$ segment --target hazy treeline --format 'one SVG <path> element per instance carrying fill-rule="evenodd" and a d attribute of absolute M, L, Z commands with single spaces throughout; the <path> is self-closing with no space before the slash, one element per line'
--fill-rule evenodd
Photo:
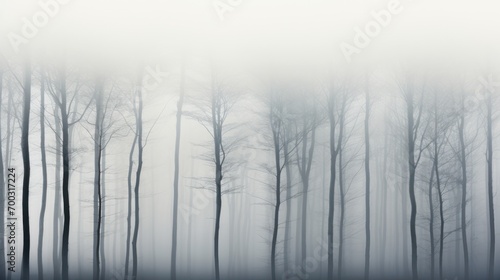
<path fill-rule="evenodd" d="M 498 145 L 498 85 L 494 71 L 487 69 L 465 71 L 443 67 L 443 71 L 410 67 L 337 71 L 332 66 L 281 71 L 282 65 L 269 64 L 267 71 L 235 71 L 214 61 L 203 61 L 186 54 L 180 59 L 171 60 L 167 71 L 161 65 L 144 61 L 122 69 L 101 67 L 89 69 L 69 60 L 4 60 L 0 66 L 0 114 L 2 218 L 5 225 L 7 174 L 15 167 L 18 215 L 16 272 L 8 272 L 6 254 L 9 245 L 2 241 L 0 258 L 2 278 L 71 279 L 197 279 L 331 279 L 354 278 L 493 279 L 498 276 L 495 211 L 498 207 Z M 4 226 L 0 235 L 8 235 Z"/>

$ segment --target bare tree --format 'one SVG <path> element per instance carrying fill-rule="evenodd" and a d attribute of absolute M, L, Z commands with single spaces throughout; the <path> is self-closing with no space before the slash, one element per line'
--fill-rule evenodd
<path fill-rule="evenodd" d="M 99 248 L 101 239 L 100 238 L 102 214 L 102 200 L 101 177 L 101 165 L 103 145 L 103 135 L 102 131 L 103 119 L 103 89 L 104 85 L 102 79 L 98 79 L 96 83 L 95 96 L 95 113 L 96 117 L 94 127 L 94 166 L 95 164 L 94 173 L 94 218 L 93 253 L 94 257 L 93 266 L 93 279 L 99 279 L 100 275 L 100 255 Z"/>
<path fill-rule="evenodd" d="M 364 125 L 365 147 L 365 233 L 366 237 L 365 254 L 365 279 L 369 279 L 370 261 L 370 242 L 371 238 L 370 231 L 370 143 L 369 128 L 370 108 L 371 106 L 370 101 L 370 97 L 369 78 L 367 74 L 366 80 L 365 101 L 365 120 Z"/>
<path fill-rule="evenodd" d="M 29 147 L 29 126 L 31 102 L 31 63 L 26 61 L 23 74 L 23 106 L 22 129 L 21 145 L 22 151 L 24 173 L 23 180 L 23 195 L 22 199 L 23 219 L 23 247 L 22 268 L 21 279 L 29 279 L 30 275 L 29 265 L 30 255 L 30 235 L 29 212 L 29 191 L 31 170 Z"/>
<path fill-rule="evenodd" d="M 494 211 L 494 207 L 493 180 L 493 135 L 492 128 L 493 118 L 492 105 L 493 101 L 492 96 L 493 92 L 488 89 L 486 102 L 487 110 L 487 114 L 486 118 L 487 124 L 487 168 L 488 172 L 487 185 L 488 199 L 489 233 L 489 260 L 488 275 L 489 279 L 494 279 L 494 272 L 495 248 L 495 226 Z"/>
<path fill-rule="evenodd" d="M 278 92 L 278 89 L 272 87 L 270 90 L 270 96 L 268 97 L 267 106 L 269 110 L 268 116 L 269 124 L 272 136 L 272 142 L 274 157 L 274 175 L 276 181 L 274 187 L 275 196 L 274 209 L 274 216 L 271 247 L 271 275 L 273 280 L 277 279 L 276 270 L 276 249 L 279 226 L 279 215 L 280 207 L 282 202 L 281 197 L 282 187 L 281 189 L 282 172 L 285 167 L 286 163 L 283 155 L 285 148 L 288 144 L 286 141 L 285 133 L 286 120 L 283 96 L 283 92 Z"/>
<path fill-rule="evenodd" d="M 46 208 L 47 192 L 48 185 L 47 178 L 47 162 L 46 155 L 45 132 L 45 74 L 43 70 L 41 71 L 40 90 L 40 132 L 41 136 L 40 141 L 41 158 L 42 166 L 42 197 L 40 215 L 39 220 L 40 222 L 38 240 L 38 253 L 37 257 L 38 261 L 38 275 L 39 279 L 43 279 L 44 275 L 43 268 L 43 250 L 44 230 L 45 212 Z"/>
<path fill-rule="evenodd" d="M 79 115 L 77 112 L 76 99 L 79 93 L 80 83 L 76 84 L 72 95 L 68 95 L 67 80 L 67 70 L 65 64 L 57 72 L 57 79 L 53 82 L 54 86 L 51 85 L 47 88 L 52 96 L 60 118 L 56 121 L 60 122 L 60 126 L 62 137 L 56 134 L 56 137 L 61 139 L 62 151 L 62 165 L 63 169 L 62 184 L 63 212 L 63 227 L 61 252 L 62 262 L 62 276 L 63 280 L 69 280 L 69 240 L 70 218 L 69 184 L 71 165 L 70 166 L 71 141 L 70 137 L 72 127 L 81 120 L 86 113 L 90 105 L 90 101 Z M 71 107 L 75 102 L 75 108 Z M 70 120 L 71 115 L 74 117 Z"/>
<path fill-rule="evenodd" d="M 467 236 L 466 212 L 467 190 L 467 158 L 465 132 L 465 108 L 464 101 L 465 97 L 462 97 L 460 102 L 461 102 L 460 108 L 461 108 L 459 115 L 458 114 L 457 126 L 459 141 L 459 160 L 461 168 L 461 210 L 461 229 L 462 245 L 464 257 L 464 276 L 466 280 L 469 279 L 469 256 Z"/>
<path fill-rule="evenodd" d="M 143 74 L 141 72 L 138 76 L 137 86 L 135 92 L 137 100 L 137 105 L 134 99 L 134 104 L 135 126 L 136 124 L 135 130 L 137 137 L 137 147 L 138 151 L 137 160 L 137 167 L 136 171 L 134 191 L 135 197 L 134 196 L 135 213 L 134 230 L 132 240 L 132 278 L 136 279 L 137 276 L 138 264 L 137 245 L 140 219 L 139 196 L 140 180 L 142 172 L 143 160 L 143 152 L 144 148 L 143 139 L 143 108 L 142 85 Z"/>
<path fill-rule="evenodd" d="M 329 134 L 330 157 L 330 173 L 329 196 L 328 223 L 328 279 L 331 280 L 333 279 L 333 230 L 334 212 L 335 196 L 336 164 L 338 152 L 339 151 L 335 144 L 335 131 L 337 123 L 335 112 L 335 89 L 332 83 L 330 89 L 328 101 L 328 112 L 330 135 Z"/>
<path fill-rule="evenodd" d="M 403 93 L 406 107 L 407 148 L 408 160 L 408 169 L 409 175 L 408 182 L 410 202 L 411 207 L 410 222 L 411 249 L 412 251 L 412 275 L 413 279 L 418 279 L 417 252 L 416 217 L 417 207 L 415 193 L 415 180 L 416 170 L 423 151 L 425 150 L 423 138 L 426 128 L 422 129 L 423 92 L 423 90 L 421 91 L 419 99 L 415 101 L 415 92 L 417 89 L 412 78 L 408 78 L 404 85 L 400 87 Z"/>
<path fill-rule="evenodd" d="M 179 177 L 179 172 L 180 166 L 179 162 L 181 130 L 182 112 L 184 96 L 185 86 L 185 61 L 183 60 L 181 67 L 181 80 L 180 85 L 179 98 L 177 103 L 176 126 L 175 151 L 174 165 L 175 165 L 174 173 L 173 192 L 173 213 L 172 236 L 171 265 L 171 274 L 170 276 L 172 280 L 176 280 L 176 272 L 177 250 L 177 231 L 178 209 L 178 199 Z"/>
<path fill-rule="evenodd" d="M 304 107 L 302 113 L 302 127 L 300 130 L 300 135 L 301 147 L 297 146 L 296 152 L 297 160 L 297 165 L 302 184 L 302 194 L 301 233 L 301 263 L 305 262 L 307 251 L 306 243 L 307 241 L 307 207 L 309 189 L 311 168 L 312 167 L 316 138 L 316 130 L 318 123 L 318 118 L 315 104 L 307 104 L 306 100 L 304 100 Z M 299 142 L 299 138 L 295 140 Z"/>

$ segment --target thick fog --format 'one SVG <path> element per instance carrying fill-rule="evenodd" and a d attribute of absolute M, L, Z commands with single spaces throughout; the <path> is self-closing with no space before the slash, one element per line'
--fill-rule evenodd
<path fill-rule="evenodd" d="M 496 279 L 500 278 L 499 213 L 499 127 L 500 58 L 499 5 L 493 1 L 447 1 L 201 0 L 137 1 L 51 0 L 29 1 L 0 0 L 0 227 L 0 279 L 419 279 Z"/>

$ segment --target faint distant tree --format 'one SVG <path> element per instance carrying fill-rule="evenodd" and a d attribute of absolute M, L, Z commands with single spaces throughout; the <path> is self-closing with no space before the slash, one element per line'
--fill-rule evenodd
<path fill-rule="evenodd" d="M 177 250 L 177 231 L 178 209 L 178 199 L 179 177 L 179 172 L 180 166 L 179 162 L 180 152 L 180 141 L 181 131 L 182 111 L 184 98 L 185 84 L 185 62 L 183 59 L 181 67 L 181 77 L 179 94 L 179 98 L 177 103 L 176 126 L 175 150 L 174 163 L 175 167 L 174 168 L 173 196 L 173 214 L 172 237 L 171 262 L 171 272 L 170 279 L 175 280 L 176 278 L 176 272 Z"/>
<path fill-rule="evenodd" d="M 301 145 L 298 145 L 296 150 L 297 164 L 302 184 L 302 202 L 301 225 L 301 260 L 303 264 L 305 261 L 307 252 L 306 248 L 307 236 L 307 208 L 308 196 L 310 181 L 310 176 L 316 142 L 316 129 L 319 122 L 316 107 L 315 100 L 311 99 L 312 105 L 304 97 L 303 101 L 302 118 L 297 125 L 302 127 L 297 129 L 300 131 L 300 137 Z"/>
<path fill-rule="evenodd" d="M 370 228 L 370 181 L 371 177 L 370 170 L 370 141 L 369 128 L 370 110 L 371 106 L 370 102 L 370 91 L 369 78 L 368 73 L 366 77 L 365 100 L 365 118 L 364 123 L 365 157 L 365 234 L 366 238 L 365 251 L 365 279 L 369 279 L 370 261 L 370 243 L 371 239 Z"/>
<path fill-rule="evenodd" d="M 467 179 L 468 181 L 467 172 L 467 158 L 468 153 L 466 150 L 468 145 L 466 139 L 465 135 L 466 131 L 465 110 L 466 110 L 464 101 L 465 97 L 464 98 L 463 94 L 459 100 L 459 107 L 457 119 L 457 128 L 459 144 L 459 148 L 457 154 L 458 159 L 460 163 L 461 171 L 461 177 L 460 181 L 461 185 L 461 200 L 460 204 L 461 210 L 461 229 L 462 245 L 464 257 L 464 276 L 466 280 L 469 279 L 470 270 L 469 265 L 469 256 L 467 236 L 466 212 L 467 194 Z"/>

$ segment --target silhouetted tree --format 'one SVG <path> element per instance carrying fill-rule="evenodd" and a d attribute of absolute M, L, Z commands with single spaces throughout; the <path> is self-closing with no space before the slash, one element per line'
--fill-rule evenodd
<path fill-rule="evenodd" d="M 23 194 L 22 199 L 23 221 L 23 247 L 22 268 L 21 279 L 29 279 L 30 275 L 29 265 L 30 253 L 30 234 L 29 211 L 29 191 L 31 170 L 29 147 L 29 126 L 31 102 L 31 64 L 28 60 L 24 66 L 23 75 L 23 103 L 22 132 L 21 143 L 23 162 L 24 175 L 23 178 Z"/>

